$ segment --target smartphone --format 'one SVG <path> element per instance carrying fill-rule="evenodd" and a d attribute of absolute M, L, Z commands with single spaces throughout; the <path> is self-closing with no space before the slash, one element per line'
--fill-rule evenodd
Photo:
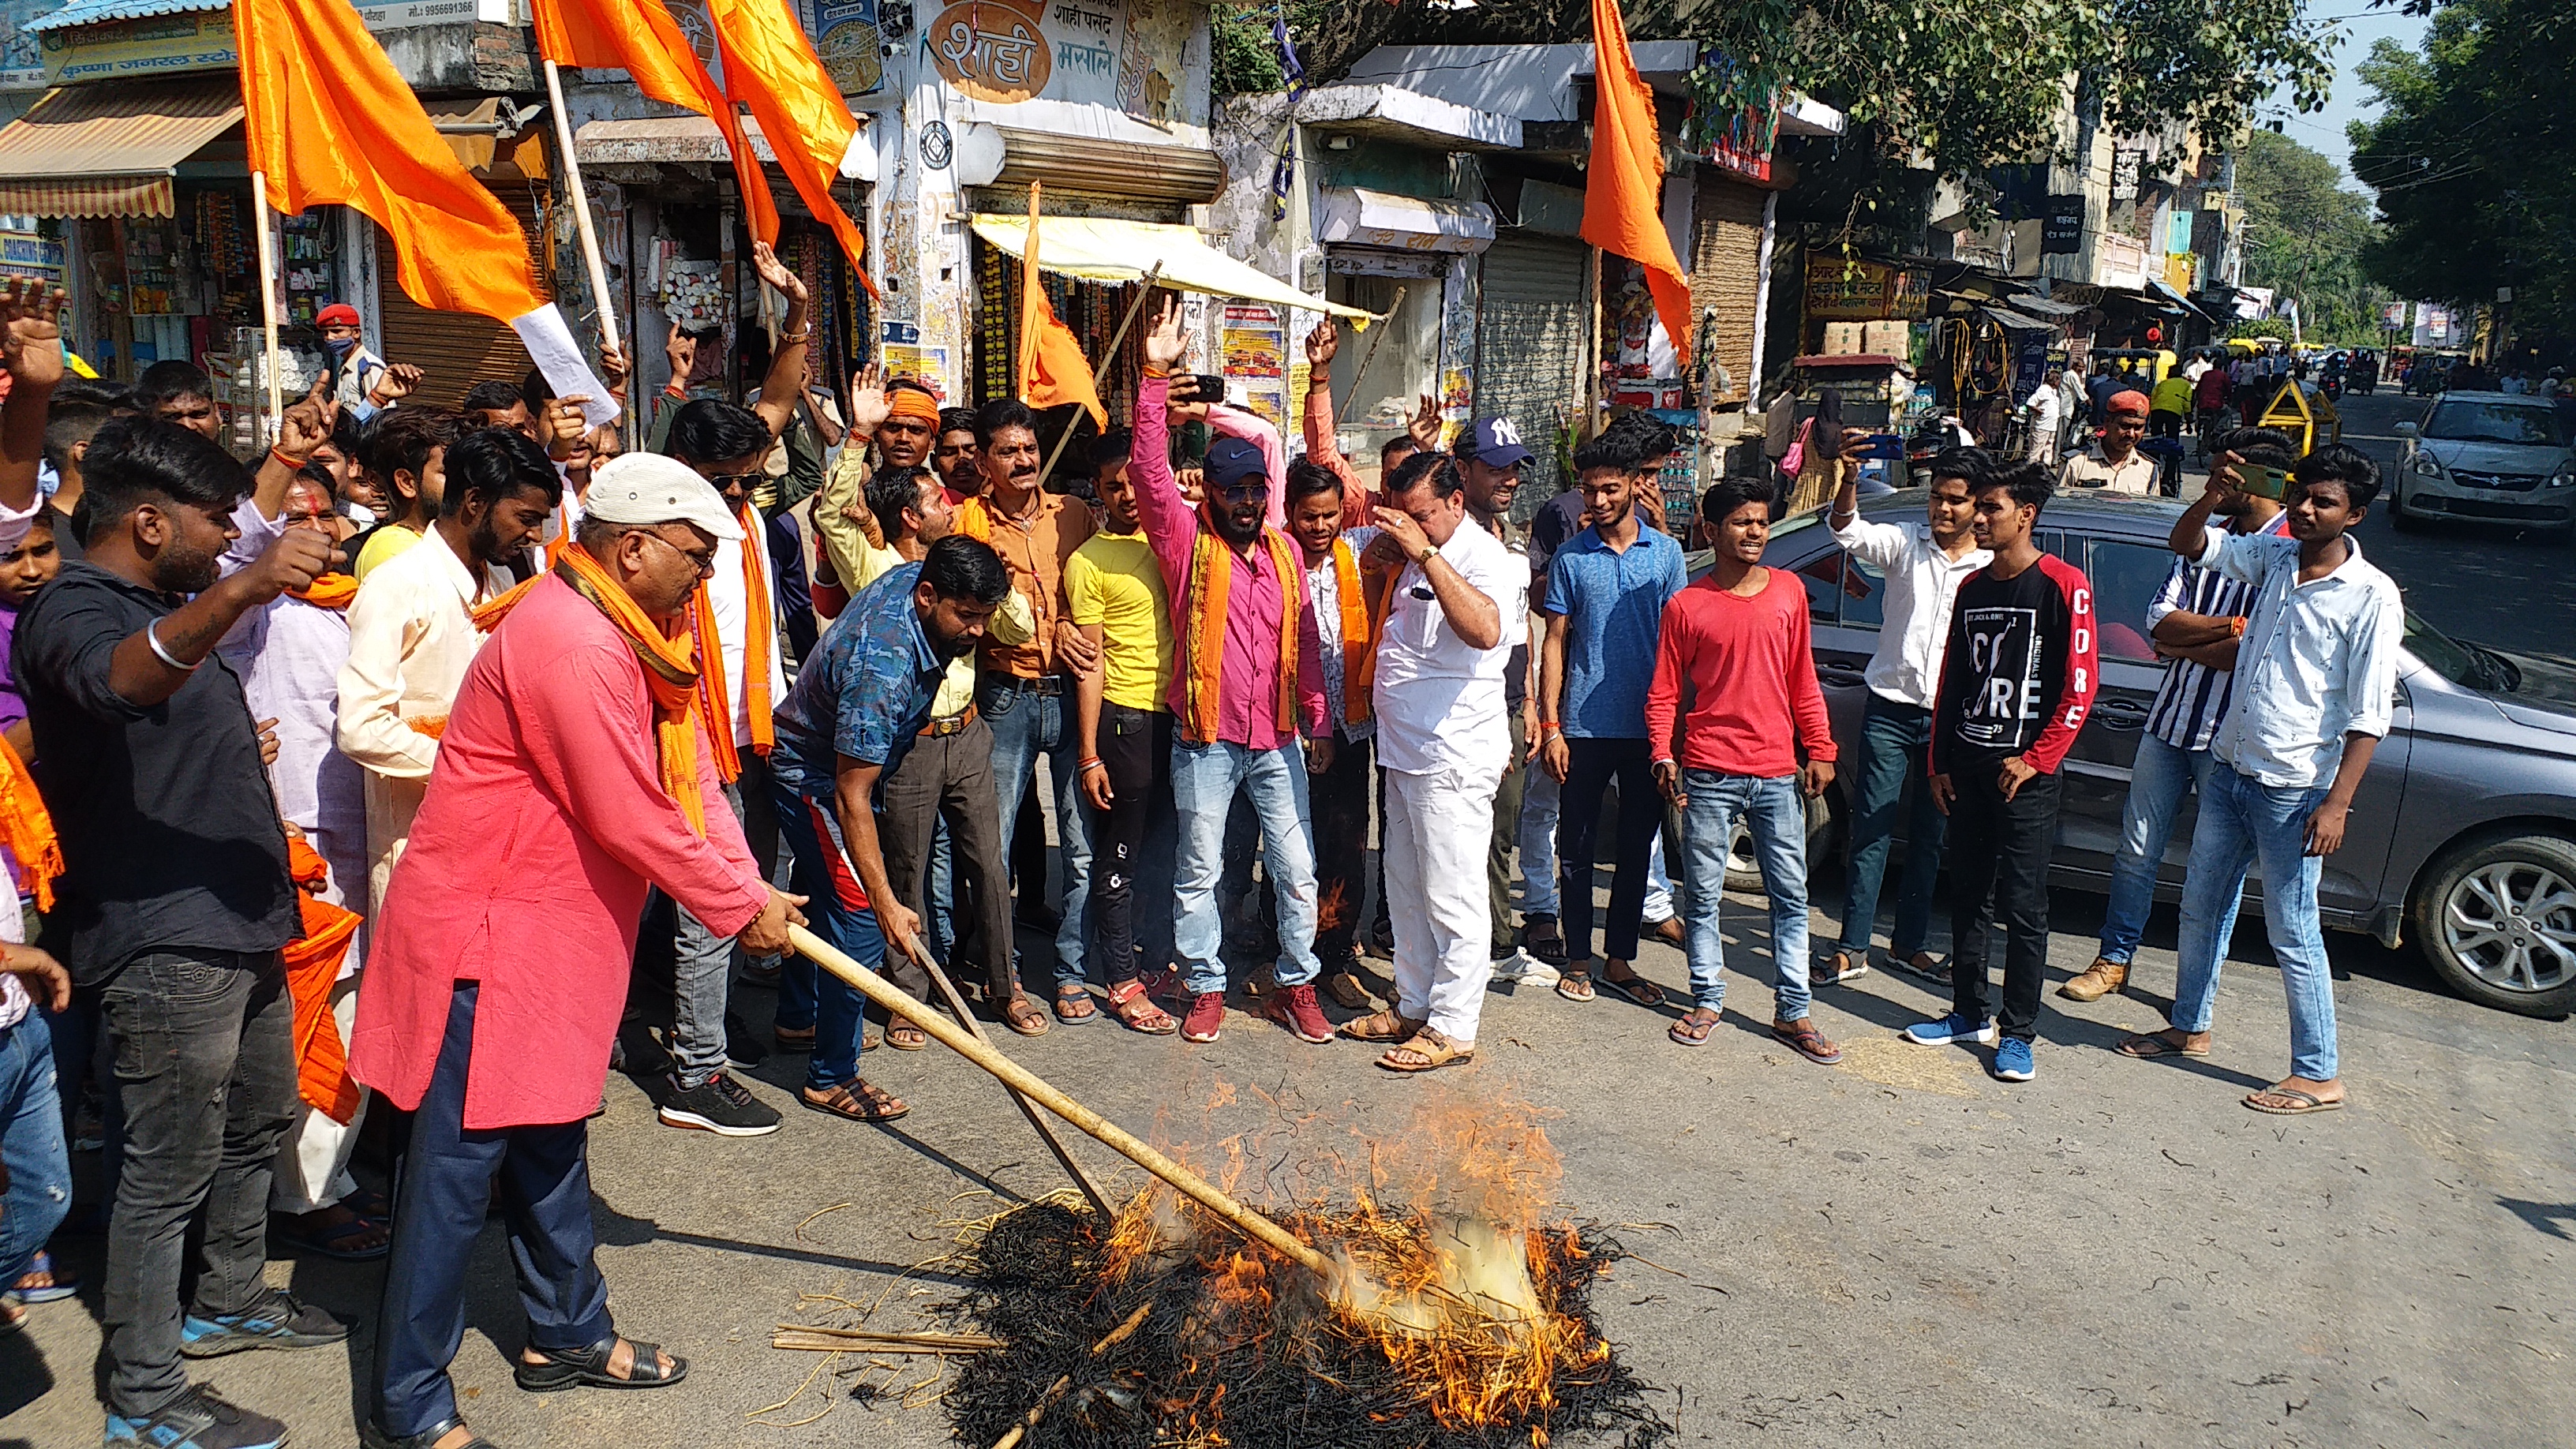
<path fill-rule="evenodd" d="M 1198 374 L 1191 377 L 1196 390 L 1192 401 L 1207 403 L 1223 403 L 1226 398 L 1226 384 L 1224 378 L 1216 375 Z"/>
<path fill-rule="evenodd" d="M 2240 469 L 2240 491 L 2275 501 L 2284 501 L 2292 478 L 2288 470 L 2269 466 Z"/>

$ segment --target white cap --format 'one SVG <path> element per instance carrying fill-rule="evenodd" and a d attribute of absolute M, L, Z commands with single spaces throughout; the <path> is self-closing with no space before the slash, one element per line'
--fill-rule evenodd
<path fill-rule="evenodd" d="M 613 524 L 653 526 L 671 522 L 687 522 L 720 540 L 741 541 L 745 533 L 715 488 L 689 466 L 664 455 L 632 451 L 618 456 L 596 469 L 581 509 L 585 517 Z"/>

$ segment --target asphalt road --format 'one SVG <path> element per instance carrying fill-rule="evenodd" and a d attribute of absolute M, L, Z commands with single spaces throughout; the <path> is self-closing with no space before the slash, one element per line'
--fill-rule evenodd
<path fill-rule="evenodd" d="M 1607 1328 L 1688 1443 L 1968 1446 L 2565 1444 L 2576 1416 L 2576 1175 L 2564 1110 L 2576 1056 L 2568 1025 L 2490 1013 L 2446 994 L 2414 954 L 2333 936 L 2349 1110 L 2308 1120 L 2259 1117 L 2237 1098 L 2286 1071 L 2286 1011 L 2256 923 L 2239 937 L 2221 990 L 2215 1055 L 2178 1067 L 2124 1062 L 2107 1050 L 2122 1032 L 2158 1026 L 2173 972 L 2171 909 L 2156 915 L 2131 993 L 2085 1006 L 2047 998 L 2034 1084 L 1997 1084 L 1971 1051 L 1909 1047 L 1896 1030 L 1942 1006 L 1924 984 L 1880 972 L 1821 994 L 1816 1019 L 1846 1046 L 1839 1068 L 1815 1067 L 1767 1039 L 1769 940 L 1760 901 L 1731 896 L 1724 919 L 1734 976 L 1727 1026 L 1699 1051 L 1666 1040 L 1667 1016 L 1609 997 L 1576 1007 L 1541 989 L 1489 995 L 1478 1064 L 1428 1081 L 1388 1078 L 1352 1043 L 1313 1048 L 1239 1013 L 1207 1048 L 1095 1024 L 1005 1046 L 1039 1073 L 1126 1125 L 1221 1162 L 1227 1138 L 1246 1148 L 1246 1194 L 1271 1202 L 1348 1193 L 1327 1162 L 1359 1138 L 1419 1138 L 1426 1103 L 1461 1121 L 1504 1099 L 1542 1105 L 1563 1164 L 1556 1214 L 1608 1224 L 1647 1260 L 1622 1264 L 1595 1297 Z M 871 1055 L 867 1068 L 917 1108 L 891 1130 L 854 1127 L 793 1108 L 799 1059 L 773 1059 L 748 1079 L 789 1117 L 777 1136 L 732 1141 L 660 1128 L 641 1089 L 616 1076 L 592 1145 L 600 1257 L 623 1329 L 693 1358 L 690 1382 L 666 1392 L 529 1396 L 511 1386 L 506 1361 L 522 1339 L 499 1229 L 479 1243 L 458 1378 L 465 1415 L 498 1445 L 934 1446 L 954 1443 L 936 1403 L 937 1367 L 770 1350 L 771 1326 L 796 1321 L 912 1328 L 959 1287 L 938 1262 L 961 1224 L 1063 1186 L 1054 1166 L 988 1077 L 938 1051 Z M 2363 543 L 2435 624 L 2500 648 L 2567 653 L 2570 550 L 2479 528 L 2406 537 L 2371 519 Z M 361 1323 L 350 1349 L 236 1356 L 201 1367 L 227 1395 L 291 1420 L 299 1447 L 353 1444 L 380 1269 L 285 1258 L 271 1278 Z M 96 1443 L 97 1276 L 102 1240 L 69 1244 L 91 1287 L 0 1344 L 0 1447 Z M 2089 960 L 2100 900 L 2066 892 L 2056 902 L 2053 980 Z M 2413 404 L 2354 399 L 2348 437 L 2390 458 L 2387 425 Z M 1679 953 L 1649 944 L 1640 969 L 1676 992 L 1687 978 Z M 1104 1149 L 1075 1149 L 1123 1191 L 1143 1180 Z M 855 1383 L 918 1389 L 912 1409 L 848 1396 Z M 744 991 L 743 1011 L 765 1030 L 772 998 Z"/>

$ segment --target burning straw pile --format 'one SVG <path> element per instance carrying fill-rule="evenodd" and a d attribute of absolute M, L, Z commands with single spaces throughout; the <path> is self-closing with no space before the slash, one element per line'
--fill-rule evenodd
<path fill-rule="evenodd" d="M 1645 1404 L 1645 1389 L 1617 1359 L 1589 1313 L 1589 1288 L 1620 1249 L 1597 1231 L 1526 1225 L 1533 1202 L 1508 1217 L 1488 1215 L 1522 1192 L 1493 1180 L 1403 1200 L 1432 1206 L 1391 1207 L 1363 1186 L 1355 1204 L 1312 1206 L 1282 1218 L 1289 1231 L 1335 1260 L 1331 1282 L 1240 1237 L 1199 1206 L 1155 1190 L 1127 1205 L 1114 1223 L 1053 1201 L 1030 1205 L 995 1220 L 961 1265 L 977 1282 L 957 1308 L 1003 1346 L 971 1358 L 945 1398 L 961 1443 L 1098 1449 L 1233 1445 L 1238 1449 L 1410 1449 L 1414 1446 L 1544 1446 L 1572 1437 L 1645 1449 L 1673 1433 Z M 1394 1173 L 1373 1152 L 1370 1176 L 1381 1193 Z M 1552 1177 L 1553 1155 L 1531 1125 L 1540 1167 Z"/>

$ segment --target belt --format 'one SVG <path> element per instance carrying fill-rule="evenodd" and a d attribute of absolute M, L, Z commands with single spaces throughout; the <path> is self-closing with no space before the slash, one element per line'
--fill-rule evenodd
<path fill-rule="evenodd" d="M 1060 696 L 1064 691 L 1065 679 L 1061 676 L 1050 674 L 1031 678 L 1009 675 L 999 675 L 992 677 L 997 685 L 1015 692 L 1047 696 Z"/>
<path fill-rule="evenodd" d="M 976 720 L 976 708 L 970 703 L 967 708 L 951 716 L 930 720 L 918 733 L 919 738 L 946 738 L 960 734 Z"/>

